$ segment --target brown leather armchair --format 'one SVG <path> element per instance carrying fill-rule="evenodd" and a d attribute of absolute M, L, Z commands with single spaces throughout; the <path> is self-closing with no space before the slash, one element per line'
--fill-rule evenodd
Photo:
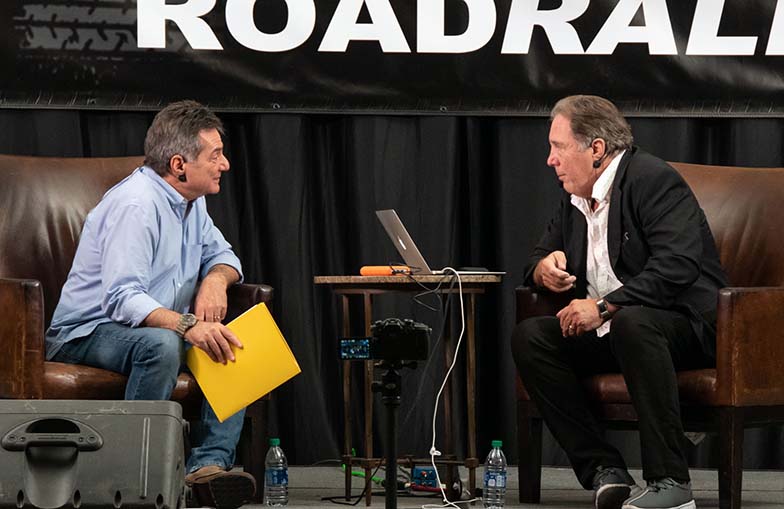
<path fill-rule="evenodd" d="M 98 202 L 106 190 L 126 176 L 143 161 L 143 157 L 91 158 L 50 158 L 0 155 L 0 308 L 4 311 L 0 324 L 0 399 L 123 399 L 126 376 L 93 367 L 44 361 L 44 335 L 72 263 L 82 226 L 87 214 Z M 262 400 L 248 408 L 238 455 L 247 470 L 260 480 L 263 476 L 266 426 L 266 402 Z M 229 290 L 228 321 L 257 302 L 270 302 L 274 293 L 268 285 L 237 284 Z M 180 374 L 172 399 L 182 404 L 185 418 L 198 419 L 202 393 L 190 374 Z"/>
<path fill-rule="evenodd" d="M 780 375 L 784 360 L 784 227 L 784 168 L 741 168 L 672 163 L 690 185 L 706 215 L 714 235 L 722 262 L 732 286 L 721 289 L 718 300 L 717 341 L 717 368 L 679 372 L 678 379 L 684 427 L 687 431 L 714 431 L 720 434 L 719 496 L 720 508 L 740 509 L 744 428 L 784 422 L 784 378 Z M 520 502 L 538 503 L 540 499 L 542 421 L 518 376 L 517 381 Z M 584 379 L 585 390 L 595 404 L 597 414 L 609 428 L 633 428 L 637 417 L 621 374 L 603 374 Z M 567 303 L 566 298 L 524 287 L 516 288 L 518 322 L 528 317 L 553 314 Z"/>

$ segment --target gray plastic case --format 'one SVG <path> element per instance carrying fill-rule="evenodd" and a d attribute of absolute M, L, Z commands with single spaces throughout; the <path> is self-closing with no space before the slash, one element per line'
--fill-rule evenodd
<path fill-rule="evenodd" d="M 20 508 L 29 507 L 52 508 L 68 507 L 79 508 L 184 508 L 184 458 L 182 409 L 178 403 L 167 401 L 10 400 L 1 400 L 0 408 L 0 508 Z"/>

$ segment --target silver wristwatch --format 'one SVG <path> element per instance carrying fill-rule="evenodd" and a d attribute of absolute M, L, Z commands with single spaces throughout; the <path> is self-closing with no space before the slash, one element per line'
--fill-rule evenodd
<path fill-rule="evenodd" d="M 603 323 L 611 318 L 611 314 L 604 299 L 599 299 L 596 303 L 601 321 Z"/>
<path fill-rule="evenodd" d="M 177 324 L 176 328 L 176 332 L 180 337 L 184 337 L 185 333 L 191 328 L 196 325 L 198 321 L 197 317 L 191 313 L 186 313 L 181 315 Z"/>

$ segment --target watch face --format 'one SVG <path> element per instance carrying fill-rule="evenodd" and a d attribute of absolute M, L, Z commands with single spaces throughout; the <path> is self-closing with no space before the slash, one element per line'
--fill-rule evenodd
<path fill-rule="evenodd" d="M 191 313 L 187 313 L 182 315 L 181 320 L 184 326 L 189 327 L 191 327 L 195 325 L 197 321 L 197 319 L 195 315 Z"/>
<path fill-rule="evenodd" d="M 184 334 L 197 323 L 197 319 L 195 315 L 191 313 L 187 313 L 182 315 L 181 315 L 176 328 L 176 332 L 180 337 L 184 337 Z"/>

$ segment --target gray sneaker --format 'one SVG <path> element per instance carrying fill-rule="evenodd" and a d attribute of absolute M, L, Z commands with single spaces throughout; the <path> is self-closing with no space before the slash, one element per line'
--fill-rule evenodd
<path fill-rule="evenodd" d="M 690 482 L 680 484 L 671 478 L 664 478 L 654 481 L 650 481 L 645 489 L 636 496 L 632 496 L 623 503 L 622 509 L 697 509 L 692 493 Z"/>
<path fill-rule="evenodd" d="M 617 467 L 600 467 L 593 479 L 594 497 L 594 503 L 595 509 L 620 509 L 623 502 L 640 491 L 634 480 L 625 469 Z"/>

